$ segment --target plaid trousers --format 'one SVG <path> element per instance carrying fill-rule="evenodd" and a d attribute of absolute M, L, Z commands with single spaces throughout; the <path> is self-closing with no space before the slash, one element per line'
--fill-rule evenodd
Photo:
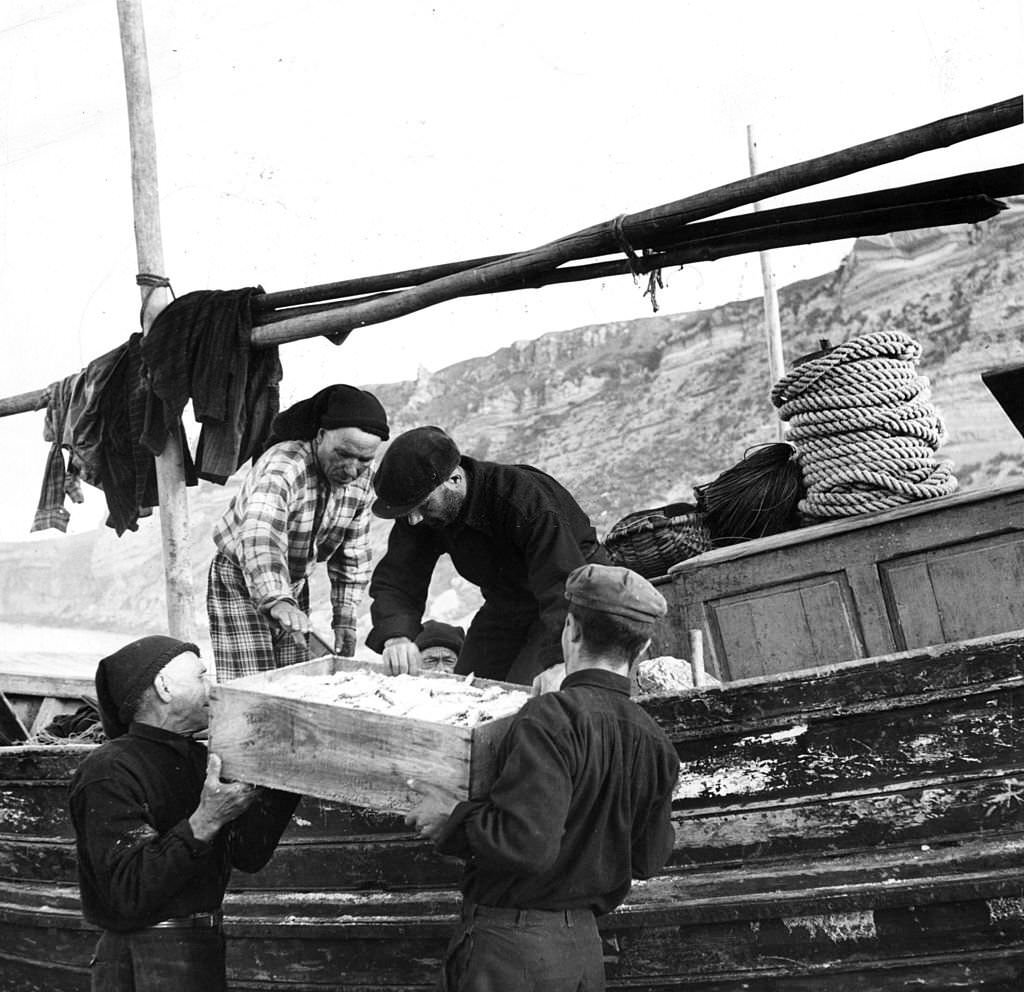
<path fill-rule="evenodd" d="M 211 561 L 207 592 L 207 608 L 217 681 L 222 682 L 310 660 L 308 649 L 299 645 L 291 634 L 278 627 L 270 618 L 257 611 L 250 597 L 242 570 L 234 560 L 218 551 Z M 298 607 L 308 614 L 308 586 L 304 585 L 298 596 Z"/>

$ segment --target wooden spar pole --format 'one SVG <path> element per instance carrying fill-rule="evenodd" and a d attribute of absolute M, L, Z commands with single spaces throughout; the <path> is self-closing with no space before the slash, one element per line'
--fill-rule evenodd
<path fill-rule="evenodd" d="M 644 236 L 637 245 L 652 251 L 682 248 L 710 238 L 729 234 L 738 240 L 746 235 L 757 241 L 761 235 L 757 229 L 775 228 L 782 235 L 791 221 L 826 219 L 823 226 L 839 216 L 891 207 L 903 212 L 912 204 L 929 204 L 982 195 L 995 199 L 1005 196 L 1024 194 L 1024 164 L 1009 166 L 893 188 L 760 211 L 755 223 L 749 214 L 696 222 L 662 231 L 657 239 Z M 420 284 L 463 269 L 510 256 L 504 255 L 442 264 L 257 295 L 253 298 L 254 324 L 260 326 L 313 310 L 314 305 L 322 310 L 344 300 Z M 591 266 L 575 265 L 557 269 L 529 282 L 530 287 L 630 272 L 629 266 L 606 271 L 602 262 L 602 270 L 590 277 Z M 501 291 L 523 285 L 525 280 L 519 279 L 496 288 Z"/>
<path fill-rule="evenodd" d="M 141 0 L 117 0 L 117 4 L 125 77 L 131 154 L 134 219 L 139 272 L 163 276 L 165 272 L 162 245 L 158 191 L 155 131 Z M 156 457 L 169 634 L 180 639 L 193 640 L 193 593 L 188 504 L 186 494 L 183 455 L 177 432 L 172 432 L 162 454 Z M 147 332 L 156 316 L 168 303 L 169 292 L 163 287 L 143 287 L 143 333 Z"/>
<path fill-rule="evenodd" d="M 0 399 L 0 417 L 21 413 L 45 409 L 49 401 L 49 388 L 36 390 Z"/>
<path fill-rule="evenodd" d="M 763 286 L 766 336 L 770 377 L 772 386 L 785 375 L 778 296 L 770 252 L 762 250 L 759 255 Z M 751 177 L 758 174 L 756 143 L 752 127 L 748 123 L 747 128 L 748 158 Z M 785 429 L 783 421 L 777 420 L 777 432 L 779 440 L 784 440 Z M 760 201 L 755 201 L 752 208 L 755 213 L 760 212 L 761 206 Z"/>
<path fill-rule="evenodd" d="M 803 162 L 750 177 L 643 212 L 599 224 L 540 247 L 406 289 L 387 297 L 357 303 L 343 309 L 304 314 L 253 331 L 252 342 L 259 347 L 326 334 L 338 334 L 399 317 L 460 296 L 489 291 L 511 278 L 536 276 L 574 259 L 615 252 L 629 239 L 633 225 L 657 229 L 659 225 L 686 223 L 749 204 L 758 199 L 817 184 L 1022 123 L 1021 96 Z"/>
<path fill-rule="evenodd" d="M 701 222 L 686 226 L 687 239 L 666 242 L 663 250 L 654 251 L 633 264 L 641 272 L 777 248 L 916 228 L 980 222 L 995 215 L 1001 207 L 996 198 L 1024 193 L 1024 164 L 907 186 L 758 212 L 756 219 L 750 214 Z M 506 292 L 627 274 L 632 271 L 628 261 L 620 259 L 554 269 L 530 278 L 520 276 L 479 292 Z M 48 400 L 48 388 L 0 399 L 0 417 L 44 408 Z M 363 301 L 342 299 L 329 303 L 311 304 L 290 310 L 270 310 L 259 314 L 254 323 L 262 326 L 292 318 L 297 313 L 321 312 Z M 378 284 L 426 270 L 409 270 L 405 274 L 394 273 L 332 284 L 332 288 Z"/>
<path fill-rule="evenodd" d="M 510 277 L 500 284 L 461 294 L 500 293 L 634 273 L 645 274 L 655 269 L 710 261 L 730 256 L 779 248 L 910 229 L 980 222 L 996 215 L 1004 206 L 988 195 L 973 195 L 938 201 L 918 201 L 900 205 L 817 216 L 795 217 L 804 211 L 800 208 L 789 208 L 795 219 L 780 221 L 783 211 L 765 211 L 757 215 L 761 220 L 751 224 L 752 215 L 690 225 L 693 235 L 699 230 L 708 234 L 641 257 L 632 263 L 624 259 L 569 266 L 543 272 L 538 275 Z M 374 297 L 360 297 L 259 314 L 260 333 L 271 336 L 274 325 L 293 319 L 296 314 L 324 313 L 339 310 L 393 294 L 380 294 Z M 339 344 L 347 331 L 330 339 Z"/>

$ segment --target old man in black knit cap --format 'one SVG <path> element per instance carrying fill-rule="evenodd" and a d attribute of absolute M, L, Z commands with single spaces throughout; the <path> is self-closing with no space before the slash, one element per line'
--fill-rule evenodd
<path fill-rule="evenodd" d="M 70 812 L 76 834 L 82 910 L 86 920 L 102 930 L 91 967 L 93 992 L 219 992 L 226 988 L 224 942 L 221 926 L 221 906 L 232 867 L 251 873 L 261 868 L 269 859 L 297 803 L 298 796 L 220 779 L 220 760 L 193 737 L 208 726 L 208 674 L 195 645 L 166 636 L 148 636 L 131 643 L 99 663 L 96 675 L 97 698 L 107 741 L 83 761 L 70 784 Z"/>
<path fill-rule="evenodd" d="M 340 383 L 324 389 L 279 414 L 273 422 L 270 447 L 259 457 L 213 533 L 217 549 L 210 567 L 207 606 L 217 679 L 223 681 L 308 660 L 308 580 L 317 562 L 326 562 L 330 582 L 335 653 L 349 657 L 355 652 L 356 610 L 370 576 L 369 526 L 372 491 L 369 469 L 380 443 L 390 437 L 386 413 L 374 394 Z"/>

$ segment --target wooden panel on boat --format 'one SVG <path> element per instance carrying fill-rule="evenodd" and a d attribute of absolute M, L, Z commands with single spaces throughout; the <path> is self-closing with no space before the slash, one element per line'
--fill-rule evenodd
<path fill-rule="evenodd" d="M 849 584 L 843 573 L 806 578 L 758 593 L 724 597 L 708 604 L 708 620 L 714 641 L 720 644 L 724 657 L 745 659 L 743 677 L 769 675 L 864 657 L 864 652 Z"/>
<path fill-rule="evenodd" d="M 1024 628 L 1024 487 L 1017 486 L 923 501 L 894 510 L 821 524 L 700 555 L 672 568 L 670 585 L 660 587 L 670 604 L 665 639 L 686 645 L 688 629 L 702 629 L 705 635 L 705 662 L 710 672 L 725 680 L 754 677 L 1020 629 Z"/>
<path fill-rule="evenodd" d="M 977 637 L 1000 630 L 1011 630 L 1024 628 L 1024 535 L 1016 533 L 942 548 L 937 548 L 880 565 L 880 577 L 884 589 L 893 602 L 894 628 L 897 641 L 903 649 Z"/>
<path fill-rule="evenodd" d="M 222 684 L 211 689 L 211 749 L 221 757 L 225 777 L 391 812 L 405 812 L 418 801 L 406 782 L 415 778 L 448 788 L 460 799 L 482 794 L 493 781 L 497 750 L 512 717 L 491 720 L 472 729 L 274 695 L 273 685 L 297 674 L 314 677 L 363 666 L 354 660 L 331 656 Z M 454 676 L 435 674 L 434 678 L 457 680 Z M 504 686 L 522 691 L 522 686 Z"/>

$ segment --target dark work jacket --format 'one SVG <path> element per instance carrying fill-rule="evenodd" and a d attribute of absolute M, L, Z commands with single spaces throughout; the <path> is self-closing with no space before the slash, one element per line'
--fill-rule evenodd
<path fill-rule="evenodd" d="M 525 626 L 538 622 L 543 626 L 540 669 L 562 662 L 560 639 L 566 611 L 564 583 L 571 571 L 590 560 L 607 561 L 606 555 L 586 514 L 563 486 L 542 471 L 527 465 L 504 465 L 463 457 L 460 462 L 467 474 L 468 495 L 457 520 L 441 530 L 396 519 L 390 533 L 387 551 L 375 569 L 370 583 L 372 629 L 365 643 L 380 653 L 389 637 L 405 636 L 414 641 L 420 632 L 430 579 L 439 556 L 448 552 L 459 575 L 480 587 L 488 611 L 522 617 Z"/>
<path fill-rule="evenodd" d="M 515 717 L 499 749 L 496 780 L 486 799 L 458 803 L 436 844 L 442 853 L 468 859 L 462 893 L 467 903 L 524 909 L 589 909 L 598 914 L 609 912 L 624 900 L 633 878 L 649 878 L 665 864 L 674 846 L 671 803 L 680 763 L 665 733 L 646 712 L 629 698 L 629 679 L 602 669 L 584 669 L 568 675 L 559 691 L 531 698 Z"/>
<path fill-rule="evenodd" d="M 143 928 L 161 920 L 220 909 L 232 866 L 251 873 L 267 863 L 300 797 L 264 789 L 252 806 L 208 843 L 195 839 L 187 819 L 198 806 L 206 771 L 207 749 L 190 738 L 155 727 L 133 723 L 126 734 L 102 745 L 81 763 L 71 782 L 70 811 L 76 834 L 82 913 L 89 922 L 108 930 L 126 932 Z"/>

